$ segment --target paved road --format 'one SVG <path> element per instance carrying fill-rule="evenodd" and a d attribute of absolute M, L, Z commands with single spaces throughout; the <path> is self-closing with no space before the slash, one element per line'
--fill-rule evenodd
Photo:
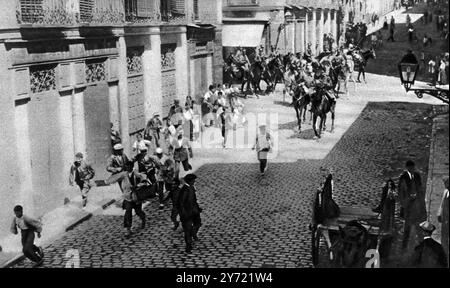
<path fill-rule="evenodd" d="M 424 119 L 432 109 L 428 104 L 389 102 L 385 101 L 415 102 L 419 100 L 404 94 L 395 79 L 368 74 L 369 85 L 360 87 L 349 99 L 340 99 L 337 108 L 337 125 L 335 134 L 327 132 L 320 141 L 313 140 L 310 126 L 306 125 L 304 134 L 299 137 L 295 129 L 295 115 L 292 108 L 282 104 L 280 93 L 246 101 L 248 112 L 265 112 L 269 110 L 278 114 L 279 123 L 274 130 L 281 150 L 270 163 L 268 174 L 262 179 L 258 173 L 258 165 L 254 154 L 247 149 L 196 149 L 195 169 L 199 179 L 197 186 L 199 202 L 204 209 L 202 216 L 203 224 L 199 234 L 200 240 L 195 246 L 193 255 L 185 255 L 182 231 L 172 231 L 168 209 L 158 211 L 156 203 L 152 203 L 144 209 L 149 217 L 147 229 L 141 231 L 136 228 L 134 238 L 125 239 L 122 228 L 123 210 L 113 207 L 83 223 L 45 249 L 46 257 L 44 267 L 64 267 L 67 261 L 66 254 L 69 249 L 79 250 L 81 267 L 288 267 L 311 267 L 309 225 L 312 195 L 320 182 L 319 167 L 324 166 L 332 167 L 335 172 L 335 198 L 340 205 L 374 206 L 381 192 L 380 188 L 386 178 L 400 174 L 405 159 L 414 157 L 423 175 L 427 173 L 431 121 Z M 28 260 L 20 263 L 15 267 L 30 267 Z"/>

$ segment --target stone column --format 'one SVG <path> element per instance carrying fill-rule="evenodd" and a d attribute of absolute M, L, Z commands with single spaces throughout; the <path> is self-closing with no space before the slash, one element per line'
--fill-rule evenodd
<path fill-rule="evenodd" d="M 80 153 L 86 154 L 86 136 L 84 110 L 84 89 L 75 89 L 72 100 L 72 115 L 73 129 L 74 149 L 75 153 L 82 152 Z"/>
<path fill-rule="evenodd" d="M 317 16 L 317 12 L 316 9 L 313 9 L 312 12 L 312 17 L 310 21 L 310 39 L 312 54 L 315 55 L 316 55 L 317 51 L 316 50 L 317 34 L 316 29 Z"/>
<path fill-rule="evenodd" d="M 113 123 L 115 129 L 117 130 L 120 126 L 120 119 L 119 102 L 119 98 L 118 83 L 116 82 L 111 82 L 113 83 L 109 83 L 109 104 L 110 110 L 109 108 L 110 114 L 110 122 Z"/>
<path fill-rule="evenodd" d="M 338 15 L 338 14 L 336 10 L 333 10 L 332 13 L 333 19 L 331 19 L 331 32 L 335 41 L 335 44 L 338 40 L 337 21 Z"/>
<path fill-rule="evenodd" d="M 145 110 L 146 122 L 150 119 L 155 112 L 162 113 L 162 88 L 160 84 L 162 79 L 161 68 L 161 40 L 159 26 L 150 28 L 148 37 L 145 43 L 142 58 L 144 73 L 144 84 Z"/>
<path fill-rule="evenodd" d="M 300 46 L 297 48 L 299 52 L 304 53 L 305 51 L 305 41 L 306 37 L 305 30 L 305 23 L 304 21 L 300 21 L 298 24 L 299 30 L 298 28 L 297 35 L 300 38 L 299 41 Z"/>
<path fill-rule="evenodd" d="M 304 31 L 303 29 L 304 37 L 304 44 L 303 42 L 304 48 L 304 53 L 307 49 L 307 46 L 310 40 L 309 30 L 309 14 L 307 10 L 305 14 L 304 27 Z"/>
<path fill-rule="evenodd" d="M 175 49 L 176 73 L 176 84 L 177 96 L 183 104 L 188 93 L 188 84 L 189 80 L 188 75 L 188 55 L 187 42 L 186 29 L 187 28 L 183 27 L 183 32 L 177 37 L 179 37 L 176 50 Z M 212 62 L 211 64 L 211 71 L 212 69 Z"/>
<path fill-rule="evenodd" d="M 295 21 L 291 21 L 293 22 L 289 22 L 288 27 L 289 35 L 291 35 L 287 38 L 290 39 L 290 44 L 288 41 L 288 51 L 294 53 L 296 52 L 295 48 L 296 36 L 296 29 L 295 25 L 296 25 Z"/>
<path fill-rule="evenodd" d="M 326 20 L 324 29 L 324 33 L 327 34 L 331 33 L 331 10 L 329 9 L 327 9 L 325 18 Z"/>
<path fill-rule="evenodd" d="M 56 179 L 60 179 L 61 187 L 68 189 L 69 187 L 67 180 L 67 173 L 66 169 L 68 169 L 67 165 L 73 161 L 75 153 L 74 147 L 73 120 L 72 108 L 73 96 L 73 90 L 67 90 L 69 91 L 60 92 L 59 105 L 59 126 L 61 138 L 59 144 L 62 147 L 59 150 L 61 154 L 61 159 L 64 166 L 63 171 L 58 171 L 58 175 L 54 175 Z M 65 191 L 58 191 L 61 192 L 67 192 Z M 66 197 L 68 195 L 64 193 Z"/>
<path fill-rule="evenodd" d="M 17 195 L 15 198 L 16 203 L 21 205 L 27 209 L 29 214 L 33 215 L 34 205 L 32 179 L 33 174 L 31 164 L 31 152 L 29 132 L 28 106 L 29 98 L 16 101 L 15 104 L 15 113 L 14 122 L 17 151 L 17 156 L 16 160 L 18 169 L 17 174 L 18 180 L 19 178 Z"/>
<path fill-rule="evenodd" d="M 119 107 L 120 115 L 119 113 L 120 125 L 120 132 L 124 148 L 124 152 L 130 155 L 131 148 L 129 132 L 128 97 L 128 82 L 127 59 L 127 53 L 126 42 L 124 36 L 119 36 L 117 46 L 119 50 L 118 72 L 119 78 Z"/>
<path fill-rule="evenodd" d="M 323 47 L 324 41 L 323 42 L 324 36 L 323 38 L 324 32 L 324 9 L 320 9 L 320 17 L 318 31 L 318 36 L 317 34 L 318 40 L 318 50 L 316 53 L 318 54 L 322 52 L 323 51 Z"/>

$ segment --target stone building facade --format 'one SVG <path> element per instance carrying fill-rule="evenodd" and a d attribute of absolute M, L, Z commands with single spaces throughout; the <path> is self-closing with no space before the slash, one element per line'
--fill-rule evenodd
<path fill-rule="evenodd" d="M 147 122 L 156 111 L 165 117 L 174 99 L 180 99 L 183 103 L 186 96 L 193 93 L 196 74 L 191 72 L 192 59 L 200 56 L 204 45 L 209 58 L 205 75 L 208 82 L 220 81 L 221 66 L 220 40 L 216 37 L 216 28 L 220 34 L 220 9 L 212 10 L 207 14 L 195 15 L 194 6 L 204 6 L 210 0 L 0 0 L 0 100 L 0 156 L 3 162 L 0 179 L 4 184 L 0 190 L 0 239 L 7 233 L 12 207 L 18 204 L 24 205 L 29 213 L 38 216 L 63 204 L 64 198 L 76 196 L 76 190 L 68 186 L 68 171 L 76 152 L 82 152 L 97 171 L 95 180 L 107 178 L 106 161 L 111 152 L 110 123 L 121 133 L 126 152 L 130 153 L 130 147 L 136 133 L 143 130 Z M 190 26 L 197 26 L 209 33 L 196 50 L 195 39 L 188 39 Z M 220 72 L 215 70 L 220 64 Z"/>
<path fill-rule="evenodd" d="M 278 49 L 282 53 L 295 52 L 305 52 L 310 42 L 314 55 L 324 51 L 324 35 L 331 35 L 335 43 L 338 38 L 339 12 L 338 2 L 334 0 L 316 0 L 312 1 L 304 0 L 228 0 L 223 2 L 223 43 L 225 54 L 233 50 L 226 47 L 254 47 L 262 45 L 267 53 L 274 49 Z"/>

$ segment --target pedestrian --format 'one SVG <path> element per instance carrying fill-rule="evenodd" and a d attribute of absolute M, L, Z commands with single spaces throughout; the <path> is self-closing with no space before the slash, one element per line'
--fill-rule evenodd
<path fill-rule="evenodd" d="M 382 198 L 379 206 L 375 209 L 373 211 L 380 214 L 381 221 L 380 226 L 381 231 L 385 235 L 381 238 L 380 247 L 380 256 L 385 259 L 388 259 L 390 254 L 391 249 L 394 238 L 394 234 L 396 230 L 395 219 L 396 199 L 398 195 L 395 183 L 391 178 L 386 183 L 383 188 L 382 194 Z"/>
<path fill-rule="evenodd" d="M 420 232 L 419 224 L 426 220 L 427 216 L 425 200 L 425 192 L 422 183 L 420 174 L 416 171 L 415 164 L 411 159 L 406 162 L 406 170 L 401 175 L 399 179 L 399 196 L 401 208 L 403 212 L 404 222 L 404 226 L 402 247 L 405 251 L 408 247 L 411 236 L 420 239 Z"/>
<path fill-rule="evenodd" d="M 214 125 L 213 109 L 213 105 L 205 98 L 204 97 L 201 105 L 202 115 L 202 122 L 204 126 L 205 127 L 209 127 L 213 125 Z"/>
<path fill-rule="evenodd" d="M 195 102 L 190 95 L 187 95 L 186 98 L 185 102 L 185 106 L 189 106 L 192 109 L 194 109 L 194 106 Z"/>
<path fill-rule="evenodd" d="M 156 172 L 159 167 L 158 166 L 156 162 L 148 153 L 148 148 L 144 146 L 140 148 L 139 152 L 132 160 L 132 162 L 137 162 L 138 166 L 138 172 L 141 174 L 146 175 L 146 177 L 150 182 L 152 185 L 156 185 Z"/>
<path fill-rule="evenodd" d="M 449 177 L 447 176 L 443 178 L 443 180 L 445 189 L 443 195 L 439 209 L 437 215 L 438 222 L 441 223 L 441 243 L 447 256 L 447 261 L 448 263 L 449 255 Z"/>
<path fill-rule="evenodd" d="M 91 165 L 86 163 L 83 159 L 83 154 L 78 152 L 75 156 L 75 160 L 73 164 L 72 164 L 70 168 L 69 181 L 69 185 L 72 186 L 76 183 L 80 189 L 81 193 L 82 201 L 82 206 L 86 208 L 88 193 L 92 187 L 91 180 L 95 177 L 95 172 Z"/>
<path fill-rule="evenodd" d="M 444 59 L 441 59 L 440 62 L 438 70 L 439 71 L 438 78 L 438 84 L 442 85 L 446 85 L 448 84 L 447 79 L 446 68 L 446 64 Z"/>
<path fill-rule="evenodd" d="M 411 24 L 408 29 L 408 41 L 411 42 L 412 42 L 414 37 L 413 38 L 414 34 L 414 28 Z"/>
<path fill-rule="evenodd" d="M 18 229 L 20 229 L 21 233 L 22 252 L 28 259 L 35 263 L 35 267 L 42 265 L 44 258 L 44 254 L 42 248 L 35 245 L 34 242 L 35 237 L 35 233 L 37 233 L 37 237 L 40 238 L 42 230 L 42 223 L 39 221 L 23 214 L 23 206 L 18 205 L 13 208 L 15 216 L 12 222 L 10 230 L 13 234 L 18 235 Z"/>
<path fill-rule="evenodd" d="M 429 24 L 427 23 L 428 21 L 428 13 L 429 13 L 427 9 L 424 13 L 423 17 L 422 21 L 423 19 L 423 24 L 425 25 Z"/>
<path fill-rule="evenodd" d="M 424 48 L 426 48 L 428 44 L 428 38 L 427 34 L 424 34 L 424 36 L 422 42 Z"/>
<path fill-rule="evenodd" d="M 448 268 L 448 259 L 445 253 L 444 249 L 440 243 L 434 240 L 431 236 L 435 229 L 436 229 L 434 225 L 427 221 L 423 221 L 419 226 L 422 231 L 424 235 L 423 241 L 419 242 L 421 243 L 415 247 L 414 252 L 412 259 L 412 266 L 415 268 Z"/>
<path fill-rule="evenodd" d="M 383 47 L 383 35 L 381 30 L 380 30 L 376 33 L 378 33 L 378 38 L 377 36 L 378 40 L 378 47 L 381 48 Z"/>
<path fill-rule="evenodd" d="M 163 150 L 160 148 L 156 148 L 155 154 L 152 158 L 156 165 L 157 169 L 156 178 L 157 188 L 157 192 L 159 199 L 160 204 L 159 209 L 163 209 L 165 200 L 164 187 L 167 193 L 169 192 L 173 183 L 174 173 L 174 166 L 173 159 L 163 153 Z"/>
<path fill-rule="evenodd" d="M 411 24 L 411 18 L 409 14 L 407 14 L 406 19 L 406 27 L 408 27 L 409 28 Z"/>
<path fill-rule="evenodd" d="M 393 26 L 392 28 L 392 24 L 389 29 L 389 36 L 387 40 L 388 41 L 395 42 L 394 35 L 395 32 Z"/>
<path fill-rule="evenodd" d="M 123 195 L 122 194 L 123 199 L 122 206 L 123 210 L 125 210 L 124 219 L 124 227 L 126 230 L 125 237 L 129 238 L 132 234 L 132 215 L 133 209 L 136 214 L 141 220 L 141 229 L 145 229 L 146 220 L 146 216 L 142 209 L 142 203 L 137 197 L 137 190 L 148 184 L 146 177 L 144 175 L 134 171 L 134 163 L 130 161 L 125 164 L 125 169 L 119 173 L 118 172 L 118 177 L 108 179 L 104 182 L 108 185 L 112 184 L 117 182 L 121 184 Z"/>
<path fill-rule="evenodd" d="M 227 136 L 227 132 L 229 124 L 230 125 L 229 121 L 227 121 L 228 118 L 227 107 L 224 106 L 219 108 L 218 115 L 220 121 L 219 121 L 221 129 L 221 134 L 223 139 L 222 146 L 224 148 L 226 148 Z"/>
<path fill-rule="evenodd" d="M 163 132 L 166 144 L 166 147 L 169 147 L 171 142 L 172 142 L 176 135 L 177 131 L 177 130 L 173 124 L 172 123 L 170 119 L 169 120 L 168 118 L 166 127 L 163 130 Z"/>
<path fill-rule="evenodd" d="M 166 119 L 172 119 L 172 117 L 175 113 L 176 114 L 180 107 L 180 101 L 179 99 L 175 99 L 173 103 L 175 103 L 170 107 L 168 115 Z M 173 121 L 174 125 L 176 125 L 175 121 L 174 123 Z"/>
<path fill-rule="evenodd" d="M 425 52 L 423 49 L 420 54 L 420 62 L 422 66 L 426 69 L 425 66 L 426 65 L 425 62 Z"/>
<path fill-rule="evenodd" d="M 176 129 L 178 129 L 183 126 L 183 120 L 184 122 L 183 115 L 183 109 L 182 107 L 178 107 L 175 109 L 175 113 L 173 114 L 172 115 L 170 119 L 171 123 L 173 124 Z"/>
<path fill-rule="evenodd" d="M 120 134 L 117 130 L 114 129 L 114 124 L 112 123 L 110 123 L 111 131 L 111 143 L 112 147 L 117 144 L 120 143 L 121 143 L 121 139 Z"/>
<path fill-rule="evenodd" d="M 434 75 L 435 71 L 436 62 L 435 62 L 433 58 L 432 57 L 428 63 L 428 73 L 431 73 L 429 74 Z"/>
<path fill-rule="evenodd" d="M 160 147 L 160 135 L 163 125 L 162 121 L 160 119 L 160 114 L 158 113 L 154 113 L 152 119 L 149 120 L 146 127 L 144 134 L 144 140 L 153 141 L 156 148 Z"/>
<path fill-rule="evenodd" d="M 189 141 L 194 141 L 194 123 L 193 125 L 194 112 L 190 105 L 185 105 L 185 107 L 183 115 L 184 119 L 183 118 L 184 126 L 184 134 L 189 136 L 188 137 Z"/>
<path fill-rule="evenodd" d="M 130 160 L 128 156 L 123 152 L 124 148 L 121 143 L 117 144 L 113 147 L 113 154 L 108 158 L 107 162 L 107 166 L 106 170 L 112 174 L 110 178 L 115 178 L 119 175 L 118 174 L 124 171 L 126 163 L 130 162 Z M 120 189 L 122 190 L 121 182 L 120 180 L 118 181 Z"/>
<path fill-rule="evenodd" d="M 386 16 L 384 17 L 383 30 L 388 30 L 388 25 L 389 27 L 387 17 Z"/>
<path fill-rule="evenodd" d="M 197 199 L 195 183 L 197 178 L 196 174 L 189 174 L 184 177 L 184 184 L 181 189 L 179 193 L 179 198 L 178 203 L 180 219 L 182 224 L 186 246 L 185 252 L 189 254 L 192 252 L 193 240 L 198 242 L 198 232 L 202 224 L 200 214 L 203 210 L 199 206 Z"/>
<path fill-rule="evenodd" d="M 174 232 L 179 226 L 179 221 L 176 219 L 179 214 L 178 203 L 179 187 L 180 183 L 179 178 L 175 177 L 175 164 L 173 159 L 170 155 L 166 155 L 162 153 L 162 149 L 157 152 L 157 158 L 159 159 L 161 168 L 158 172 L 158 190 L 161 191 L 165 188 L 167 195 L 164 199 L 164 203 L 170 199 L 172 203 L 171 218 L 173 225 Z"/>
<path fill-rule="evenodd" d="M 176 177 L 179 177 L 180 169 L 180 163 L 183 167 L 184 171 L 189 171 L 193 169 L 189 162 L 189 158 L 193 158 L 193 152 L 191 146 L 189 142 L 183 135 L 182 131 L 179 131 L 176 139 L 173 140 L 170 145 L 169 150 L 172 154 L 175 162 L 175 173 Z"/>
<path fill-rule="evenodd" d="M 256 142 L 252 149 L 257 151 L 257 157 L 260 163 L 260 170 L 261 176 L 264 176 L 267 171 L 268 163 L 268 154 L 272 147 L 272 139 L 270 134 L 268 133 L 265 125 L 261 125 L 259 128 L 259 132 L 256 139 Z"/>
<path fill-rule="evenodd" d="M 139 153 L 142 149 L 147 148 L 151 146 L 151 142 L 148 140 L 143 139 L 143 136 L 140 132 L 136 134 L 136 141 L 133 143 L 132 148 L 133 152 L 135 152 Z"/>
<path fill-rule="evenodd" d="M 209 85 L 209 89 L 208 90 L 205 94 L 203 98 L 205 101 L 209 101 L 211 97 L 215 96 L 214 95 L 214 85 Z"/>

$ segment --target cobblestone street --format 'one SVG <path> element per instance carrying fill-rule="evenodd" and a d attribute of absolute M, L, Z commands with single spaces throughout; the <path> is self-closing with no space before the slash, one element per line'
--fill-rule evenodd
<path fill-rule="evenodd" d="M 405 94 L 395 78 L 373 75 L 368 75 L 368 85 L 358 87 L 358 91 L 349 97 L 338 99 L 335 133 L 326 132 L 320 141 L 312 139 L 311 126 L 305 125 L 303 134 L 297 136 L 295 113 L 292 107 L 282 103 L 281 93 L 245 100 L 248 115 L 252 112 L 277 113 L 279 117 L 276 134 L 279 150 L 276 158 L 270 161 L 268 174 L 262 179 L 259 175 L 256 157 L 250 149 L 195 149 L 194 166 L 199 177 L 197 185 L 199 203 L 204 210 L 202 214 L 203 225 L 199 233 L 199 239 L 191 255 L 185 255 L 182 229 L 171 231 L 170 212 L 168 207 L 160 211 L 155 199 L 145 209 L 149 220 L 146 229 L 141 231 L 136 228 L 132 239 L 125 239 L 122 226 L 123 211 L 116 207 L 112 207 L 84 222 L 45 249 L 46 257 L 43 267 L 64 267 L 67 261 L 66 254 L 71 248 L 79 251 L 81 267 L 217 267 L 278 267 L 311 267 L 309 222 L 311 217 L 311 204 L 313 193 L 320 183 L 319 166 L 333 167 L 335 180 L 334 196 L 338 204 L 372 207 L 376 205 L 385 180 L 390 177 L 397 177 L 401 172 L 406 159 L 412 158 L 426 181 L 432 120 L 426 119 L 432 111 L 432 105 L 422 103 L 440 103 L 428 98 L 420 100 Z M 19 263 L 16 267 L 30 267 L 31 263 L 27 260 Z M 140 223 L 135 216 L 135 226 Z"/>

